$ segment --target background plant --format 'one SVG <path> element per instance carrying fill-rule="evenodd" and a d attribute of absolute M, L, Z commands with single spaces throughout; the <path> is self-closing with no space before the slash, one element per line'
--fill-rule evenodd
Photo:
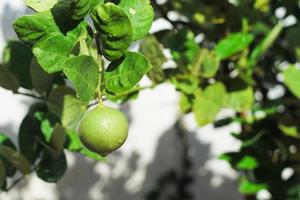
<path fill-rule="evenodd" d="M 19 18 L 13 25 L 21 41 L 10 41 L 4 51 L 3 63 L 0 69 L 0 85 L 18 94 L 28 95 L 40 100 L 38 104 L 33 105 L 21 125 L 19 133 L 18 149 L 3 133 L 0 147 L 1 163 L 1 185 L 4 190 L 10 187 L 6 185 L 6 177 L 13 177 L 17 168 L 24 176 L 34 170 L 45 181 L 56 182 L 64 173 L 67 168 L 64 151 L 68 150 L 80 153 L 97 160 L 105 159 L 85 149 L 80 143 L 76 132 L 78 123 L 88 107 L 103 100 L 108 100 L 122 103 L 137 97 L 139 91 L 167 82 L 172 83 L 181 96 L 179 104 L 182 114 L 193 112 L 200 127 L 212 123 L 217 127 L 233 123 L 240 123 L 241 133 L 232 133 L 233 137 L 241 140 L 242 144 L 239 152 L 230 152 L 219 156 L 231 164 L 240 174 L 239 189 L 247 199 L 256 199 L 255 194 L 265 188 L 272 194 L 272 199 L 300 199 L 299 169 L 300 165 L 299 143 L 300 139 L 299 126 L 300 71 L 297 64 L 300 54 L 300 43 L 297 37 L 300 33 L 299 22 L 299 2 L 295 0 L 284 0 L 280 1 L 262 0 L 229 1 L 219 0 L 181 0 L 165 1 L 163 5 L 151 0 L 157 18 L 162 18 L 172 25 L 172 29 L 162 30 L 147 36 L 155 13 L 147 0 L 95 1 L 76 0 L 70 1 L 43 1 L 27 0 L 26 5 L 34 9 L 37 13 Z M 225 118 L 216 120 L 217 115 L 224 108 L 234 109 L 235 115 Z M 144 87 L 136 85 L 145 73 L 152 81 L 152 85 Z M 128 47 L 134 42 L 140 40 L 140 53 L 127 51 Z M 288 178 L 282 179 L 282 172 L 287 168 L 293 170 L 293 174 Z M 90 15 L 92 23 L 88 24 L 83 18 Z M 171 53 L 167 57 L 166 50 Z M 74 87 L 70 87 L 70 80 Z"/>

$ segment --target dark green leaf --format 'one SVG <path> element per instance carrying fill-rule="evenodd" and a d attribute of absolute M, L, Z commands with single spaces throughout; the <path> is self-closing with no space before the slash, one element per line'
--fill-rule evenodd
<path fill-rule="evenodd" d="M 25 175 L 29 174 L 31 170 L 31 166 L 29 162 L 22 154 L 18 152 L 14 149 L 10 147 L 6 146 L 2 144 L 0 144 L 0 155 L 2 156 L 9 161 L 13 165 L 24 175 Z"/>
<path fill-rule="evenodd" d="M 18 80 L 21 86 L 27 89 L 31 89 L 32 85 L 30 77 L 30 67 L 31 61 L 33 56 L 31 50 L 19 41 L 9 41 L 5 48 L 3 56 L 4 64 L 7 68 Z"/>
<path fill-rule="evenodd" d="M 5 174 L 8 176 L 13 176 L 15 174 L 16 168 L 6 159 L 2 156 L 0 154 L 0 161 L 2 158 L 3 162 L 3 163 L 5 167 Z M 9 147 L 15 150 L 16 150 L 16 147 L 10 139 L 9 137 L 4 134 L 1 133 L 0 136 L 0 145 L 4 145 Z"/>
<path fill-rule="evenodd" d="M 102 4 L 104 0 L 72 0 L 70 6 L 71 18 L 75 20 L 80 20 L 86 16 L 91 10 L 92 8 L 98 4 Z"/>
<path fill-rule="evenodd" d="M 216 45 L 215 50 L 217 55 L 221 60 L 224 59 L 228 58 L 237 53 L 247 48 L 254 38 L 253 36 L 247 33 L 235 33 L 228 36 L 224 39 L 222 40 Z"/>
<path fill-rule="evenodd" d="M 15 76 L 4 66 L 0 65 L 0 87 L 2 87 L 6 89 L 10 90 L 15 93 L 16 93 L 18 89 L 20 86 L 19 82 Z"/>
<path fill-rule="evenodd" d="M 39 112 L 34 113 L 35 118 L 40 121 L 40 126 L 42 135 L 44 139 L 47 143 L 49 143 L 52 137 L 52 135 L 54 127 L 59 121 L 58 117 L 50 112 L 46 113 L 44 113 L 37 111 Z"/>
<path fill-rule="evenodd" d="M 300 47 L 300 40 L 298 36 L 300 32 L 300 25 L 298 24 L 297 26 L 289 27 L 291 28 L 287 29 L 286 34 L 286 41 L 288 42 L 288 46 L 293 48 Z"/>
<path fill-rule="evenodd" d="M 59 124 L 57 123 L 54 128 L 52 133 L 51 142 L 50 140 L 51 145 L 55 150 L 56 152 L 60 154 L 64 148 L 65 143 L 66 139 L 66 136 L 64 128 Z"/>
<path fill-rule="evenodd" d="M 189 68 L 189 69 L 193 67 L 192 63 L 195 59 L 198 53 L 199 55 L 200 48 L 198 43 L 196 43 L 195 38 L 193 32 L 187 29 L 181 29 L 177 31 L 172 31 L 168 33 L 165 37 L 167 39 L 160 41 L 164 44 L 165 48 L 169 48 L 171 51 L 172 56 L 174 60 L 177 64 L 179 69 L 185 71 Z"/>
<path fill-rule="evenodd" d="M 67 163 L 66 158 L 64 152 L 63 152 L 57 157 L 53 157 L 52 154 L 46 151 L 44 151 L 42 158 L 42 159 L 38 165 L 36 170 L 38 177 L 47 182 L 49 182 L 53 183 L 58 181 L 65 173 L 67 169 Z"/>
<path fill-rule="evenodd" d="M 125 103 L 126 101 L 138 99 L 137 98 L 139 94 L 139 90 L 142 88 L 139 86 L 137 86 L 128 91 L 124 93 L 112 94 L 108 93 L 105 95 L 106 99 L 116 103 L 121 104 Z"/>
<path fill-rule="evenodd" d="M 149 35 L 141 42 L 139 51 L 148 59 L 153 67 L 152 68 L 148 74 L 148 77 L 153 81 L 159 83 L 164 81 L 165 80 L 165 76 L 163 71 L 162 66 L 167 60 L 163 53 L 162 48 L 159 43 L 154 36 Z"/>
<path fill-rule="evenodd" d="M 31 64 L 30 71 L 32 84 L 34 89 L 41 94 L 45 95 L 46 94 L 51 90 L 53 82 L 54 76 L 45 72 L 37 62 L 38 61 L 34 58 L 33 57 Z"/>
<path fill-rule="evenodd" d="M 68 87 L 64 86 L 59 86 L 50 92 L 50 93 L 47 100 L 47 104 L 49 108 L 50 111 L 55 114 L 59 117 L 63 116 L 62 115 L 63 106 L 64 100 L 65 95 L 71 95 L 75 96 L 75 91 L 72 89 Z"/>
<path fill-rule="evenodd" d="M 123 56 L 126 51 L 130 45 L 132 41 L 132 27 L 129 19 L 126 13 L 119 7 L 112 3 L 105 3 L 107 4 L 99 5 L 94 8 L 91 14 L 91 17 L 98 32 L 102 47 L 102 52 L 105 57 L 109 60 L 115 60 Z"/>
<path fill-rule="evenodd" d="M 142 55 L 138 53 L 131 52 L 127 52 L 121 59 L 114 61 L 109 65 L 104 74 L 105 84 L 106 89 L 110 92 L 115 93 L 120 93 L 125 92 L 133 88 L 151 68 L 151 65 L 147 59 Z"/>
<path fill-rule="evenodd" d="M 153 8 L 152 7 L 149 0 L 130 0 L 132 1 L 125 0 L 121 0 L 119 6 L 125 11 L 129 18 L 132 26 L 132 40 L 134 41 L 138 40 L 142 38 L 147 34 L 151 27 L 154 16 Z"/>
<path fill-rule="evenodd" d="M 214 127 L 217 128 L 229 125 L 230 124 L 235 121 L 234 120 L 234 119 L 230 117 L 222 119 L 221 119 L 214 122 Z"/>
<path fill-rule="evenodd" d="M 36 141 L 36 137 L 41 137 L 41 131 L 39 121 L 35 118 L 33 114 L 28 114 L 23 120 L 20 127 L 19 132 L 19 139 L 18 137 L 19 146 L 21 153 L 33 164 L 38 157 L 40 153 L 41 148 L 42 148 L 40 144 Z"/>
<path fill-rule="evenodd" d="M 76 88 L 78 96 L 82 101 L 87 102 L 95 97 L 96 92 L 99 80 L 99 67 L 95 60 L 91 57 L 82 55 L 83 56 L 79 56 L 71 58 L 65 63 L 65 67 L 64 72 L 68 78 L 68 79 L 72 81 Z"/>
<path fill-rule="evenodd" d="M 227 161 L 229 163 L 233 166 L 235 166 L 238 161 L 239 161 L 241 157 L 240 153 L 236 152 L 228 152 L 230 153 L 225 153 L 219 156 L 219 159 L 222 160 Z"/>

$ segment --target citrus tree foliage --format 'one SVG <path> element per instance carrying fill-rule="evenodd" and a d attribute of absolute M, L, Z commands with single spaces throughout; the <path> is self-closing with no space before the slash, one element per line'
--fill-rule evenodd
<path fill-rule="evenodd" d="M 161 4 L 147 0 L 92 1 L 82 0 L 25 0 L 26 5 L 37 12 L 20 17 L 12 25 L 21 41 L 10 41 L 6 46 L 0 71 L 0 86 L 17 94 L 23 94 L 36 97 L 39 101 L 31 107 L 20 127 L 18 145 L 13 144 L 6 134 L 1 134 L 0 159 L 0 183 L 3 190 L 7 188 L 6 180 L 18 170 L 25 175 L 34 170 L 40 178 L 46 181 L 55 182 L 63 175 L 67 168 L 64 152 L 68 150 L 83 154 L 93 159 L 100 160 L 104 158 L 86 149 L 80 142 L 78 136 L 78 123 L 90 105 L 103 99 L 122 103 L 136 98 L 140 90 L 168 82 L 180 93 L 179 107 L 183 115 L 193 113 L 196 121 L 200 127 L 212 124 L 217 128 L 233 123 L 240 123 L 241 131 L 231 135 L 242 142 L 240 151 L 224 153 L 220 158 L 230 163 L 240 174 L 239 191 L 250 199 L 255 199 L 256 193 L 264 189 L 269 191 L 275 199 L 299 199 L 300 187 L 300 71 L 298 62 L 300 58 L 300 25 L 298 21 L 300 13 L 298 0 L 271 1 L 267 0 L 172 0 L 168 0 Z M 168 22 L 172 28 L 160 30 L 152 34 L 147 34 L 154 18 L 162 18 Z M 150 87 L 142 87 L 137 84 L 146 73 L 153 83 Z M 234 115 L 221 119 L 217 116 L 223 108 L 234 110 Z M 139 52 L 131 52 L 127 49 L 134 42 L 139 42 Z M 289 177 L 282 178 L 282 172 L 287 168 L 293 170 L 293 174 Z M 88 23 L 87 17 L 93 23 Z"/>
<path fill-rule="evenodd" d="M 131 52 L 127 49 L 132 43 L 145 37 L 150 30 L 154 16 L 154 11 L 148 0 L 136 1 L 105 2 L 100 0 L 46 0 L 40 1 L 28 0 L 24 3 L 36 12 L 17 18 L 12 25 L 20 41 L 9 41 L 4 50 L 3 59 L 0 69 L 0 86 L 17 94 L 21 94 L 33 97 L 38 100 L 31 107 L 20 126 L 18 137 L 18 144 L 14 144 L 5 132 L 0 134 L 0 186 L 2 190 L 10 189 L 9 178 L 17 178 L 16 171 L 20 171 L 23 177 L 34 171 L 43 180 L 49 182 L 57 182 L 64 174 L 67 169 L 67 165 L 65 153 L 66 150 L 79 153 L 96 160 L 102 161 L 106 159 L 82 146 L 78 133 L 78 125 L 83 116 L 90 106 L 101 102 L 105 99 L 124 100 L 137 88 L 137 84 L 152 67 L 148 59 L 142 54 L 138 52 Z"/>

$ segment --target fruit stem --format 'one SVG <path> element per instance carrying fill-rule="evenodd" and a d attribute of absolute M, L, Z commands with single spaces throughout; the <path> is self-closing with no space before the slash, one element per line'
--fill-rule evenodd
<path fill-rule="evenodd" d="M 102 91 L 102 87 L 104 80 L 103 75 L 104 70 L 103 59 L 102 61 L 100 54 L 98 58 L 99 74 L 99 80 L 97 88 L 98 101 L 99 105 L 103 105 Z"/>

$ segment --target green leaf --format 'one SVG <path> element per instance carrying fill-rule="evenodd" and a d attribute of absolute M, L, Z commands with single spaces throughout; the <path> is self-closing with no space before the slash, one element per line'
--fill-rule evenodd
<path fill-rule="evenodd" d="M 99 161 L 105 161 L 106 159 L 98 154 L 91 151 L 90 151 L 84 147 L 80 150 L 80 152 L 81 154 L 86 156 L 94 160 Z"/>
<path fill-rule="evenodd" d="M 254 157 L 247 155 L 243 155 L 242 152 L 228 152 L 230 153 L 221 154 L 223 155 L 219 156 L 219 159 L 226 161 L 231 164 L 232 167 L 239 170 L 253 170 L 258 167 L 258 162 L 255 157 Z"/>
<path fill-rule="evenodd" d="M 14 22 L 13 27 L 15 30 L 20 40 L 28 44 L 33 44 L 45 34 L 48 33 L 52 33 L 54 32 L 59 33 L 60 31 L 50 11 L 46 11 L 44 12 L 36 13 L 28 15 L 25 15 L 19 18 Z"/>
<path fill-rule="evenodd" d="M 2 156 L 0 154 L 0 160 L 2 160 L 5 167 L 5 174 L 8 176 L 13 176 L 15 174 L 16 168 L 6 159 Z M 0 145 L 4 145 L 9 147 L 15 150 L 16 150 L 16 146 L 14 144 L 7 135 L 0 133 Z M 1 185 L 0 187 L 1 189 Z"/>
<path fill-rule="evenodd" d="M 251 182 L 244 178 L 243 178 L 241 182 L 239 187 L 239 191 L 243 194 L 251 195 L 255 194 L 261 190 L 266 189 L 267 189 L 267 185 L 266 184 L 256 183 Z"/>
<path fill-rule="evenodd" d="M 101 42 L 102 48 L 102 54 L 109 60 L 114 60 L 118 59 L 123 56 L 126 51 L 130 45 L 132 41 L 132 27 L 129 19 L 126 13 L 119 7 L 112 3 L 107 3 L 102 5 L 99 5 L 92 10 L 91 17 L 94 23 L 95 27 L 99 34 L 99 38 Z"/>
<path fill-rule="evenodd" d="M 246 156 L 248 155 L 245 156 L 238 162 L 236 166 L 238 168 L 236 169 L 245 170 L 252 170 L 256 168 L 257 168 L 258 164 L 258 162 L 254 157 L 250 156 Z"/>
<path fill-rule="evenodd" d="M 254 101 L 254 96 L 253 89 L 250 87 L 246 87 L 248 88 L 240 90 L 229 92 L 227 96 L 227 100 L 226 105 L 231 108 L 237 111 L 245 111 L 249 110 L 252 106 Z"/>
<path fill-rule="evenodd" d="M 230 153 L 225 153 L 220 155 L 218 158 L 221 160 L 227 161 L 229 163 L 233 166 L 235 166 L 238 161 L 238 159 L 239 161 L 241 157 L 240 153 L 236 152 L 228 152 Z"/>
<path fill-rule="evenodd" d="M 86 16 L 91 10 L 92 8 L 98 4 L 102 4 L 104 0 L 72 0 L 70 6 L 71 18 L 74 20 L 80 20 Z"/>
<path fill-rule="evenodd" d="M 51 145 L 55 150 L 59 155 L 62 151 L 63 151 L 66 139 L 66 134 L 64 128 L 58 123 L 57 123 L 54 128 L 52 134 L 51 140 L 50 141 Z"/>
<path fill-rule="evenodd" d="M 284 83 L 292 94 L 296 96 L 296 97 L 300 99 L 300 89 L 299 91 L 300 85 L 300 70 L 295 67 L 297 66 L 291 65 L 283 72 L 284 79 Z"/>
<path fill-rule="evenodd" d="M 106 159 L 105 158 L 96 153 L 90 151 L 83 146 L 80 141 L 78 133 L 72 130 L 68 130 L 67 134 L 69 142 L 67 148 L 71 151 L 77 152 L 82 154 L 94 160 L 102 161 Z"/>
<path fill-rule="evenodd" d="M 173 59 L 177 64 L 179 69 L 183 71 L 185 71 L 193 67 L 193 62 L 195 61 L 195 57 L 199 54 L 200 49 L 199 45 L 195 40 L 195 36 L 192 31 L 191 31 L 187 29 L 179 29 L 181 30 L 168 32 L 168 33 L 165 37 L 166 39 L 161 41 L 165 47 L 170 49 Z"/>
<path fill-rule="evenodd" d="M 76 94 L 74 90 L 68 87 L 64 86 L 59 86 L 50 92 L 50 93 L 47 99 L 47 104 L 49 108 L 50 111 L 55 114 L 59 117 L 63 116 L 62 115 L 64 100 L 65 95 L 71 95 L 75 96 L 75 94 Z"/>
<path fill-rule="evenodd" d="M 163 53 L 163 50 L 159 43 L 154 36 L 150 35 L 149 35 L 144 39 L 142 40 L 139 51 L 148 59 L 153 67 L 152 68 L 147 75 L 153 81 L 157 83 L 163 82 L 165 79 L 165 74 L 164 74 L 162 66 L 167 60 Z"/>
<path fill-rule="evenodd" d="M 55 126 L 59 121 L 58 117 L 50 112 L 46 113 L 43 113 L 38 111 L 34 113 L 34 115 L 36 118 L 36 119 L 40 121 L 40 126 L 42 135 L 47 143 L 49 143 L 52 137 L 53 130 Z"/>
<path fill-rule="evenodd" d="M 71 151 L 79 152 L 83 147 L 83 146 L 80 141 L 79 136 L 77 132 L 71 129 L 70 129 L 68 130 L 67 131 L 68 142 L 67 145 L 67 149 Z"/>
<path fill-rule="evenodd" d="M 206 87 L 204 91 L 197 94 L 193 104 L 193 112 L 194 110 L 196 120 L 199 126 L 203 126 L 208 124 L 212 122 L 221 109 L 224 103 L 224 99 L 226 98 L 226 91 L 224 85 L 221 83 L 216 83 L 214 84 Z"/>
<path fill-rule="evenodd" d="M 31 89 L 32 85 L 30 77 L 30 67 L 31 61 L 33 56 L 31 50 L 22 43 L 18 41 L 9 41 L 4 49 L 3 58 L 3 63 L 7 68 L 18 80 L 21 86 L 27 89 Z"/>
<path fill-rule="evenodd" d="M 41 131 L 39 122 L 32 113 L 28 113 L 25 117 L 22 122 L 19 130 L 18 141 L 20 150 L 23 155 L 33 164 L 38 157 L 42 148 L 40 144 L 37 142 L 36 138 L 40 138 L 42 134 Z"/>
<path fill-rule="evenodd" d="M 25 0 L 25 5 L 31 8 L 37 12 L 41 12 L 49 10 L 56 4 L 58 0 Z"/>
<path fill-rule="evenodd" d="M 270 0 L 255 0 L 254 8 L 261 11 L 262 12 L 268 12 L 270 8 Z"/>
<path fill-rule="evenodd" d="M 33 47 L 33 52 L 42 68 L 48 73 L 53 73 L 61 71 L 64 69 L 64 64 L 69 57 L 71 52 L 73 48 L 74 42 L 63 35 L 64 34 L 58 33 L 50 33 L 52 34 L 47 34 L 36 43 Z"/>
<path fill-rule="evenodd" d="M 76 88 L 78 96 L 82 101 L 87 102 L 95 97 L 95 95 L 97 88 L 99 80 L 99 72 L 98 65 L 95 60 L 91 57 L 82 55 L 83 56 L 79 56 L 71 58 L 65 63 L 65 67 L 64 72 L 68 78 L 68 79 L 72 81 Z"/>
<path fill-rule="evenodd" d="M 198 78 L 193 76 L 187 75 L 188 76 L 176 77 L 172 77 L 170 80 L 172 84 L 176 87 L 176 89 L 190 95 L 194 93 L 199 87 L 199 80 Z"/>
<path fill-rule="evenodd" d="M 192 102 L 190 98 L 188 97 L 190 96 L 188 96 L 183 93 L 181 93 L 179 101 L 179 105 L 181 113 L 185 113 L 189 112 L 192 108 Z"/>
<path fill-rule="evenodd" d="M 87 104 L 70 95 L 66 95 L 64 98 L 63 112 L 62 115 L 62 126 L 68 129 L 76 129 L 77 126 L 84 114 L 87 109 Z"/>
<path fill-rule="evenodd" d="M 33 52 L 42 68 L 48 73 L 52 73 L 62 71 L 64 68 L 64 64 L 71 55 L 72 52 L 78 41 L 79 40 L 86 36 L 87 28 L 88 24 L 84 21 L 77 26 L 77 27 L 70 31 L 65 35 L 59 32 L 52 33 L 46 34 L 33 46 Z"/>
<path fill-rule="evenodd" d="M 31 63 L 30 72 L 32 84 L 34 89 L 41 94 L 45 95 L 46 94 L 51 90 L 53 82 L 54 76 L 50 74 L 48 74 L 43 70 L 42 69 L 35 58 L 33 58 Z"/>
<path fill-rule="evenodd" d="M 0 155 L 4 157 L 5 159 L 9 160 L 12 164 L 13 165 L 24 175 L 25 175 L 29 174 L 31 170 L 31 166 L 29 162 L 23 155 L 12 148 L 4 145 L 0 144 Z"/>
<path fill-rule="evenodd" d="M 2 87 L 8 90 L 10 90 L 15 93 L 16 93 L 19 87 L 20 87 L 19 82 L 15 76 L 4 66 L 0 65 L 0 87 Z"/>
<path fill-rule="evenodd" d="M 44 151 L 42 158 L 42 159 L 38 165 L 36 171 L 39 178 L 47 182 L 54 183 L 58 181 L 65 173 L 67 169 L 67 163 L 65 154 L 63 152 L 57 157 L 53 157 L 51 153 L 46 151 Z"/>
<path fill-rule="evenodd" d="M 127 52 L 121 59 L 111 62 L 104 74 L 105 86 L 107 91 L 114 93 L 120 93 L 125 92 L 129 90 L 134 87 L 151 68 L 152 67 L 148 60 L 142 55 L 138 53 L 131 52 Z"/>
<path fill-rule="evenodd" d="M 265 37 L 255 48 L 250 54 L 249 63 L 250 66 L 254 66 L 258 61 L 266 52 L 273 44 L 279 36 L 282 31 L 284 27 L 282 23 L 280 21 Z"/>
<path fill-rule="evenodd" d="M 125 11 L 129 18 L 132 25 L 132 41 L 135 41 L 140 39 L 144 37 L 149 31 L 151 27 L 153 20 L 154 16 L 154 12 L 149 0 L 129 0 L 131 1 L 125 0 L 121 0 L 119 6 Z"/>
<path fill-rule="evenodd" d="M 209 78 L 214 77 L 218 70 L 220 65 L 220 58 L 217 56 L 216 56 L 215 52 L 208 52 L 208 54 L 204 56 L 203 62 L 201 66 L 201 75 L 206 78 Z"/>
<path fill-rule="evenodd" d="M 134 88 L 133 89 L 128 91 L 128 92 L 116 94 L 115 96 L 115 94 L 111 94 L 107 93 L 105 96 L 109 101 L 116 102 L 118 104 L 122 104 L 130 100 L 134 100 L 137 99 L 137 98 L 139 94 L 139 89 L 140 87 L 138 86 Z"/>
<path fill-rule="evenodd" d="M 228 58 L 237 53 L 247 48 L 253 40 L 254 38 L 251 34 L 245 33 L 235 33 L 228 36 L 217 44 L 215 48 L 216 54 L 221 60 Z"/>
<path fill-rule="evenodd" d="M 285 135 L 291 137 L 295 138 L 300 139 L 300 134 L 298 130 L 297 126 L 288 126 L 283 124 L 279 124 L 278 127 Z"/>

